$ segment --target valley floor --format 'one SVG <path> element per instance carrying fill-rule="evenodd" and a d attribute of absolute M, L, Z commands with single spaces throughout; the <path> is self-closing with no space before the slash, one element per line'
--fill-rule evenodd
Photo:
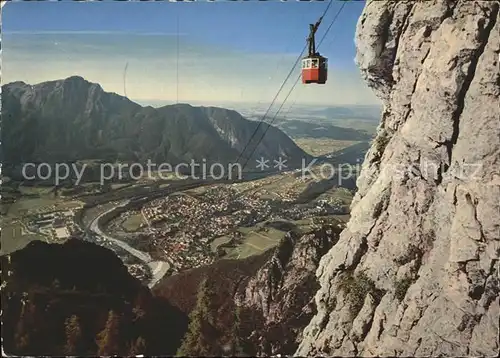
<path fill-rule="evenodd" d="M 302 178 L 288 172 L 253 181 L 234 184 L 219 184 L 191 189 L 149 201 L 139 207 L 124 211 L 108 221 L 101 218 L 123 205 L 124 201 L 114 200 L 83 210 L 85 197 L 66 197 L 60 194 L 56 195 L 47 188 L 20 187 L 21 194 L 37 194 L 32 197 L 22 196 L 8 207 L 7 214 L 3 216 L 2 249 L 4 253 L 15 251 L 34 239 L 49 242 L 63 242 L 70 236 L 80 236 L 114 250 L 128 267 L 130 272 L 144 282 L 157 282 L 165 272 L 174 273 L 209 264 L 220 259 L 241 259 L 261 253 L 277 245 L 288 231 L 304 232 L 332 218 L 346 219 L 352 194 L 349 190 L 330 185 L 314 193 L 312 200 L 297 204 L 297 199 L 317 183 L 311 178 Z M 111 190 L 119 191 L 121 187 L 117 186 Z M 173 184 L 161 184 L 164 188 Z"/>

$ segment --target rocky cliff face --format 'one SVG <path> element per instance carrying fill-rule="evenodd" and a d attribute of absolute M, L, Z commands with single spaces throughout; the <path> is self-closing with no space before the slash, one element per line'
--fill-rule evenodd
<path fill-rule="evenodd" d="M 297 346 L 297 338 L 302 330 L 315 313 L 313 293 L 319 288 L 314 274 L 322 257 L 337 241 L 340 230 L 334 226 L 326 226 L 321 229 L 301 236 L 293 233 L 288 233 L 274 252 L 271 258 L 246 282 L 240 288 L 235 297 L 236 305 L 244 312 L 251 312 L 251 317 L 259 317 L 252 320 L 252 326 L 248 330 L 240 329 L 242 341 L 248 341 L 255 350 L 247 353 L 258 356 L 266 356 L 280 354 L 292 355 Z"/>
<path fill-rule="evenodd" d="M 276 248 L 259 255 L 240 260 L 221 260 L 212 265 L 198 268 L 165 278 L 154 289 L 154 294 L 167 300 L 174 306 L 192 317 L 192 312 L 200 309 L 198 299 L 200 283 L 205 280 L 209 293 L 206 297 L 210 313 L 205 315 L 205 322 L 196 328 L 196 332 L 191 332 L 191 340 L 195 342 L 204 341 L 210 342 L 202 351 L 198 345 L 190 343 L 185 346 L 185 353 L 190 356 L 219 356 L 223 355 L 268 356 L 277 354 L 292 355 L 298 346 L 298 336 L 316 312 L 313 300 L 318 284 L 315 274 L 321 259 L 338 240 L 341 230 L 338 225 L 328 225 L 305 234 L 288 233 Z"/>
<path fill-rule="evenodd" d="M 357 61 L 364 78 L 385 104 L 378 135 L 366 157 L 358 185 L 359 190 L 353 202 L 351 219 L 336 245 L 323 257 L 317 272 L 321 286 L 315 299 L 318 312 L 304 331 L 297 355 L 433 356 L 498 355 L 499 314 L 500 190 L 499 48 L 500 44 L 499 1 L 368 1 L 357 25 Z"/>

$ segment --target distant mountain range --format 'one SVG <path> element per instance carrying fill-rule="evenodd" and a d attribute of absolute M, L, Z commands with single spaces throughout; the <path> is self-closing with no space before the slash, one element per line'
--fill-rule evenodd
<path fill-rule="evenodd" d="M 305 137 L 312 138 L 327 138 L 335 140 L 354 141 L 368 141 L 372 139 L 372 134 L 367 132 L 355 129 L 341 127 L 333 125 L 325 121 L 312 121 L 308 122 L 300 120 L 284 119 L 277 118 L 272 124 L 288 135 L 293 138 L 301 138 Z"/>
<path fill-rule="evenodd" d="M 352 105 L 350 106 L 332 106 L 310 110 L 308 111 L 315 113 L 319 116 L 323 116 L 328 118 L 343 119 L 347 119 L 370 120 L 376 122 L 380 122 L 380 115 L 382 108 L 381 106 L 371 105 Z"/>
<path fill-rule="evenodd" d="M 295 106 L 290 111 L 286 110 L 279 114 L 274 113 L 267 115 L 258 111 L 251 113 L 248 111 L 241 111 L 246 118 L 259 121 L 263 118 L 267 122 L 280 129 L 285 133 L 293 138 L 327 138 L 335 140 L 347 140 L 360 141 L 371 140 L 376 132 L 376 128 L 380 121 L 381 107 L 373 105 L 353 105 L 349 106 L 316 107 L 312 106 Z"/>
<path fill-rule="evenodd" d="M 77 75 L 65 79 L 40 83 L 32 86 L 23 82 L 15 82 L 2 86 L 2 123 L 3 161 L 5 165 L 29 162 L 55 162 L 94 159 L 129 162 L 145 162 L 149 159 L 156 163 L 167 162 L 173 165 L 194 160 L 199 164 L 204 158 L 207 162 L 234 163 L 256 130 L 258 123 L 245 119 L 237 111 L 214 107 L 196 107 L 186 104 L 169 105 L 158 108 L 140 106 L 125 97 L 104 91 L 99 84 L 91 83 Z M 271 125 L 251 158 L 265 157 L 271 160 L 279 157 L 288 158 L 288 164 L 301 163 L 302 158 L 311 158 L 280 130 Z M 259 127 L 254 139 L 242 157 L 247 158 L 269 125 L 265 124 Z"/>

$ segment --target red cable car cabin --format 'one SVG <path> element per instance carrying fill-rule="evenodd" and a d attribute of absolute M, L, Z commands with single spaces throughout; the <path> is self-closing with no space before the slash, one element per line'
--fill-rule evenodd
<path fill-rule="evenodd" d="M 320 84 L 325 84 L 327 79 L 327 58 L 324 57 L 318 54 L 317 56 L 309 56 L 302 59 L 302 84 L 309 84 L 313 83 Z"/>

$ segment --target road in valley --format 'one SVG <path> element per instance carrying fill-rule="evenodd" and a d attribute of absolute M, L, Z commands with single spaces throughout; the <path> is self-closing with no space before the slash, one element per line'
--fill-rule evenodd
<path fill-rule="evenodd" d="M 122 240 L 112 237 L 101 230 L 99 226 L 99 220 L 106 215 L 118 209 L 125 206 L 130 202 L 130 198 L 115 206 L 94 218 L 88 226 L 88 229 L 94 233 L 97 236 L 105 240 L 112 242 L 129 253 L 148 265 L 152 273 L 152 277 L 148 285 L 151 289 L 170 269 L 170 263 L 163 261 L 152 261 L 151 254 L 135 249 Z M 255 180 L 267 176 L 263 174 L 250 173 L 247 179 L 231 180 L 227 179 L 219 180 L 201 180 L 193 181 L 188 184 L 183 183 L 183 184 L 176 183 L 163 192 L 162 195 L 169 195 L 181 190 L 191 189 L 203 185 L 221 183 L 231 183 Z"/>
<path fill-rule="evenodd" d="M 151 255 L 142 251 L 135 249 L 123 241 L 110 236 L 101 230 L 99 226 L 99 220 L 104 216 L 119 208 L 128 204 L 130 200 L 127 200 L 122 203 L 110 209 L 99 215 L 90 223 L 89 228 L 94 234 L 101 238 L 114 243 L 115 244 L 140 260 L 147 264 L 151 271 L 152 277 L 148 285 L 151 288 L 167 273 L 170 267 L 170 263 L 163 261 L 152 261 Z"/>

